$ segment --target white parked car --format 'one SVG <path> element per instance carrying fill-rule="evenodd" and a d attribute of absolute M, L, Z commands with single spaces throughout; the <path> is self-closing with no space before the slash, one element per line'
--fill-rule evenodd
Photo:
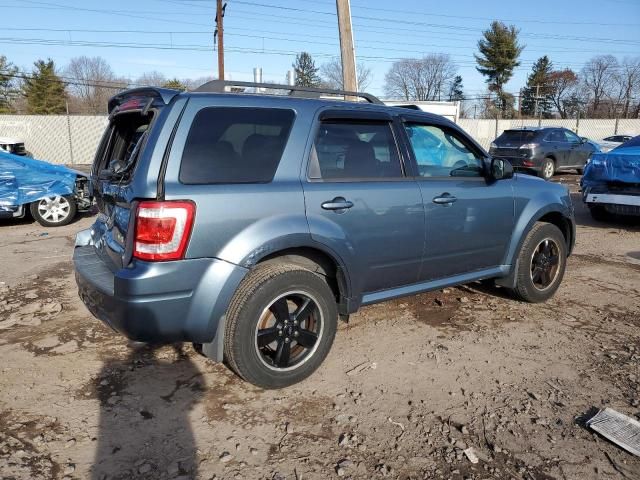
<path fill-rule="evenodd" d="M 630 135 L 614 135 L 605 138 L 598 142 L 601 151 L 605 153 L 617 147 L 630 140 L 634 136 Z"/>
<path fill-rule="evenodd" d="M 26 151 L 25 147 L 24 142 L 18 139 L 9 137 L 0 137 L 0 150 L 5 152 L 15 154 L 13 155 L 27 156 L 31 157 L 31 152 Z"/>

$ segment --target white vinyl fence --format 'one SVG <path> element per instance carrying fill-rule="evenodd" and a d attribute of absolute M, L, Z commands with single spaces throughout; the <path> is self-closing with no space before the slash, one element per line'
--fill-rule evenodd
<path fill-rule="evenodd" d="M 597 141 L 609 136 L 617 134 L 640 135 L 640 119 L 569 119 L 565 120 L 555 119 L 546 120 L 528 119 L 500 120 L 490 119 L 460 119 L 457 123 L 485 148 L 489 148 L 491 142 L 505 130 L 530 126 L 550 126 L 563 127 L 573 131 L 580 136 Z"/>
<path fill-rule="evenodd" d="M 59 164 L 91 164 L 101 137 L 108 123 L 107 116 L 103 115 L 92 116 L 78 115 L 0 115 L 0 137 L 8 137 L 17 139 L 25 143 L 25 148 L 36 158 Z"/>
<path fill-rule="evenodd" d="M 36 158 L 59 164 L 91 164 L 97 146 L 108 121 L 106 116 L 67 115 L 51 115 L 47 116 L 29 115 L 0 115 L 0 137 L 12 137 L 25 142 L 25 148 Z M 528 126 L 564 126 L 582 136 L 597 140 L 616 134 L 640 135 L 640 119 L 616 119 L 524 120 L 460 119 L 457 123 L 487 149 L 492 141 L 506 129 Z"/>

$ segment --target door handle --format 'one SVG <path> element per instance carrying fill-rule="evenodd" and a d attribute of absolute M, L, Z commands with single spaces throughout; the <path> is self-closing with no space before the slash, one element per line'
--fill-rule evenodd
<path fill-rule="evenodd" d="M 347 200 L 342 197 L 337 197 L 332 200 L 324 202 L 321 205 L 322 208 L 326 210 L 343 210 L 351 208 L 354 206 L 353 202 Z"/>
<path fill-rule="evenodd" d="M 448 205 L 453 203 L 457 201 L 457 198 L 445 192 L 439 196 L 433 198 L 432 202 L 438 204 L 443 205 Z"/>

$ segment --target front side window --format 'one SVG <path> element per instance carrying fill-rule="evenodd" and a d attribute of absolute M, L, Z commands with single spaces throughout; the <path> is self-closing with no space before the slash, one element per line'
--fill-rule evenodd
<path fill-rule="evenodd" d="M 274 176 L 284 150 L 294 118 L 294 111 L 284 109 L 236 108 L 212 107 L 200 110 L 195 117 L 186 140 L 180 168 L 180 181 L 185 184 L 248 183 L 261 183 L 270 182 Z"/>
<path fill-rule="evenodd" d="M 322 121 L 314 141 L 310 161 L 309 177 L 313 179 L 331 180 L 346 179 L 363 179 L 370 180 L 396 178 L 402 177 L 402 170 L 398 151 L 390 124 L 385 121 L 336 121 Z"/>
<path fill-rule="evenodd" d="M 405 128 L 416 159 L 419 175 L 423 177 L 474 176 L 483 176 L 483 161 L 481 156 L 466 145 L 457 132 L 437 126 L 413 123 L 406 123 Z"/>
<path fill-rule="evenodd" d="M 564 135 L 565 137 L 565 141 L 571 143 L 580 143 L 580 138 L 572 132 L 571 132 L 567 130 L 563 130 Z"/>

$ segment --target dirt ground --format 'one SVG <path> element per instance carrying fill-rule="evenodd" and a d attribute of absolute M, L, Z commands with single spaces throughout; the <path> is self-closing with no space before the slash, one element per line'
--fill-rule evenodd
<path fill-rule="evenodd" d="M 558 295 L 543 305 L 529 305 L 512 300 L 498 288 L 477 284 L 420 295 L 365 308 L 340 327 L 333 349 L 323 366 L 304 383 L 279 391 L 262 391 L 240 380 L 226 368 L 199 356 L 190 345 L 154 349 L 131 344 L 92 318 L 77 298 L 70 258 L 75 232 L 90 225 L 92 218 L 83 218 L 62 229 L 46 229 L 28 221 L 0 224 L 0 445 L 0 479 L 189 479 L 324 479 L 328 478 L 457 479 L 640 479 L 640 460 L 590 431 L 583 424 L 598 408 L 609 407 L 640 418 L 640 226 L 636 223 L 594 223 L 575 194 L 578 226 L 577 244 Z M 577 175 L 556 178 L 577 190 Z M 472 463 L 464 451 L 472 446 L 480 461 Z"/>

